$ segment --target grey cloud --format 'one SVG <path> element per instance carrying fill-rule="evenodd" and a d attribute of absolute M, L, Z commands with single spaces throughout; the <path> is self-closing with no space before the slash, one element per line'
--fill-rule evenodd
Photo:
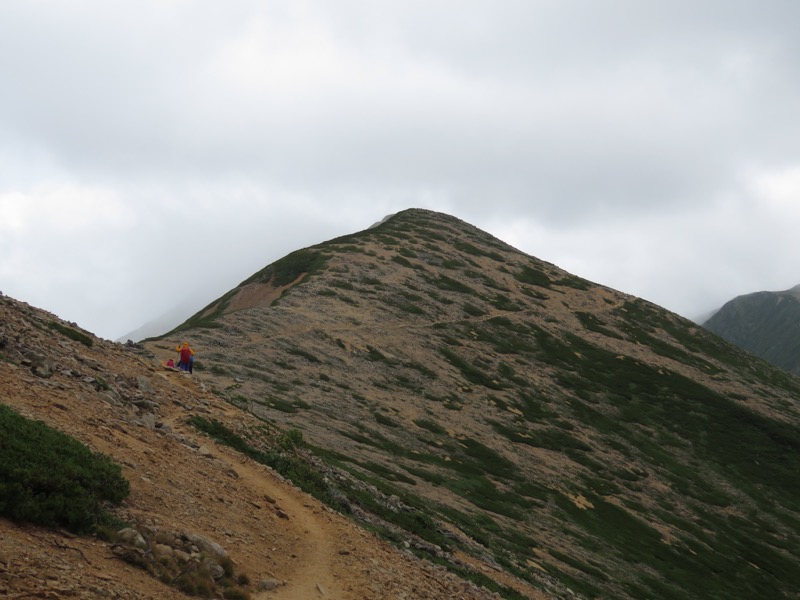
<path fill-rule="evenodd" d="M 747 184 L 752 173 L 798 165 L 796 101 L 800 87 L 798 69 L 800 4 L 779 0 L 762 2 L 707 0 L 695 3 L 616 1 L 370 2 L 356 0 L 267 3 L 254 1 L 105 3 L 98 0 L 71 4 L 54 2 L 0 4 L 0 161 L 0 209 L 11 193 L 35 200 L 43 182 L 65 182 L 112 192 L 135 213 L 147 246 L 119 242 L 117 262 L 85 258 L 75 280 L 102 280 L 109 265 L 124 261 L 127 280 L 136 288 L 126 312 L 167 302 L 156 291 L 165 288 L 208 294 L 297 247 L 362 228 L 392 212 L 412 205 L 444 210 L 477 224 L 527 219 L 580 247 L 575 231 L 616 237 L 638 228 L 654 240 L 671 240 L 683 229 L 687 251 L 648 246 L 641 259 L 659 263 L 660 281 L 646 272 L 642 263 L 621 263 L 611 247 L 591 250 L 597 263 L 574 262 L 600 277 L 677 302 L 681 263 L 703 253 L 720 282 L 695 268 L 686 289 L 738 290 L 739 281 L 766 281 L 745 255 L 770 262 L 758 240 L 775 235 L 776 221 L 757 221 L 744 240 L 743 257 L 734 252 L 741 228 L 713 221 L 713 209 L 719 202 L 757 202 Z M 194 260 L 206 268 L 174 272 L 174 242 L 191 238 Z M 559 252 L 542 258 L 571 260 L 570 250 L 550 239 Z M 47 268 L 42 257 L 26 254 L 28 269 Z M 23 248 L 37 237 L 36 223 L 17 243 Z M 772 282 L 788 267 L 770 263 Z M 548 252 L 547 248 L 526 245 L 525 251 Z M 25 278 L 9 271 L 3 278 Z M 202 277 L 216 279 L 204 288 Z"/>

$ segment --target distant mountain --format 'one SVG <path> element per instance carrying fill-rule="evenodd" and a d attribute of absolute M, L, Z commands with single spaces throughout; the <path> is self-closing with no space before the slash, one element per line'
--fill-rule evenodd
<path fill-rule="evenodd" d="M 198 305 L 197 303 L 191 308 L 187 302 L 182 305 L 177 306 L 126 334 L 119 337 L 116 341 L 125 343 L 128 339 L 137 342 L 147 338 L 163 334 L 164 331 L 172 329 L 184 321 L 187 315 L 190 311 L 195 310 Z"/>
<path fill-rule="evenodd" d="M 715 307 L 715 309 L 707 311 L 699 315 L 696 315 L 691 318 L 692 321 L 700 325 L 704 324 L 707 321 L 717 313 L 719 309 Z"/>
<path fill-rule="evenodd" d="M 171 357 L 176 343 L 188 339 L 197 352 L 197 378 L 216 395 L 262 419 L 263 429 L 235 428 L 238 436 L 287 435 L 304 439 L 325 479 L 317 491 L 331 506 L 408 551 L 495 588 L 504 598 L 797 598 L 800 581 L 800 381 L 687 320 L 643 300 L 582 279 L 528 255 L 452 216 L 415 209 L 398 213 L 367 230 L 296 251 L 261 270 L 167 334 L 144 344 L 159 359 Z M 791 307 L 789 295 L 777 306 Z"/>
<path fill-rule="evenodd" d="M 702 325 L 706 328 L 727 340 L 783 369 L 800 376 L 800 285 L 785 291 L 775 292 L 765 291 L 739 296 L 730 301 Z"/>

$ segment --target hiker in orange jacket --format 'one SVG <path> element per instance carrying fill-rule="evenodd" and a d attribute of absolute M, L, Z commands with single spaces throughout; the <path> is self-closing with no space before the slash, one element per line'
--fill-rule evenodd
<path fill-rule="evenodd" d="M 182 346 L 176 346 L 176 350 L 180 355 L 178 367 L 183 371 L 187 371 L 191 374 L 193 372 L 194 352 L 190 347 L 188 342 L 184 342 Z"/>

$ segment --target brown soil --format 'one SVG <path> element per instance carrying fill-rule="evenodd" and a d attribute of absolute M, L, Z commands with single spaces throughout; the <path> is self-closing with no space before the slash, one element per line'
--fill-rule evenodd
<path fill-rule="evenodd" d="M 0 363 L 0 399 L 21 413 L 70 434 L 94 450 L 108 454 L 121 465 L 132 491 L 118 513 L 124 519 L 157 527 L 200 534 L 220 544 L 234 561 L 237 572 L 248 576 L 251 598 L 276 599 L 492 598 L 497 596 L 463 581 L 442 569 L 393 547 L 317 502 L 269 469 L 209 439 L 186 423 L 194 413 L 215 418 L 233 429 L 259 426 L 261 422 L 205 391 L 202 377 L 166 370 L 126 348 L 96 339 L 91 349 L 40 326 L 52 317 L 5 298 L 0 298 L 0 338 L 5 342 Z M 116 557 L 108 542 L 0 519 L 0 596 L 11 598 L 76 598 L 167 599 L 185 596 Z M 53 371 L 50 377 L 37 377 L 20 358 L 30 349 L 42 353 Z M 124 400 L 131 395 L 157 403 L 157 427 L 141 424 L 142 411 Z M 100 377 L 122 393 L 120 399 L 87 381 Z M 280 583 L 274 590 L 257 591 L 257 585 L 265 580 Z"/>

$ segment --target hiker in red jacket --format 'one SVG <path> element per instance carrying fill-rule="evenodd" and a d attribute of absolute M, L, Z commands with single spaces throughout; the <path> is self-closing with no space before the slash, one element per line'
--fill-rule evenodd
<path fill-rule="evenodd" d="M 176 352 L 180 352 L 179 367 L 182 371 L 187 371 L 191 374 L 193 372 L 194 352 L 190 347 L 188 342 L 184 342 L 182 346 L 176 346 Z"/>

